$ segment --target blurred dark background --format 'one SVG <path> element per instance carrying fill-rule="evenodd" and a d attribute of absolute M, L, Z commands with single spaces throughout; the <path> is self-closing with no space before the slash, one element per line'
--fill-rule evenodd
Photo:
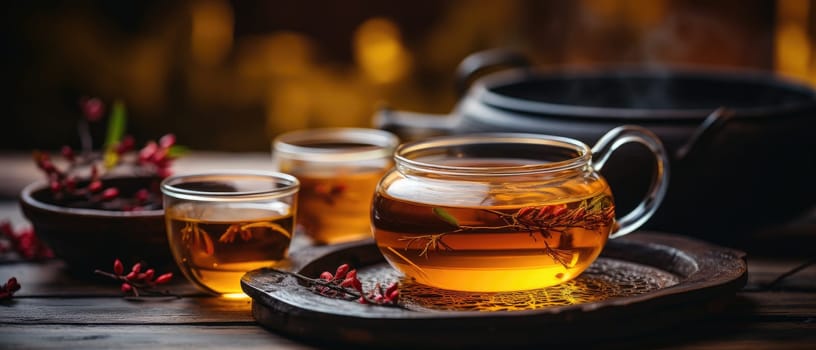
<path fill-rule="evenodd" d="M 499 46 L 525 50 L 538 66 L 551 66 L 625 62 L 651 65 L 686 64 L 764 69 L 816 85 L 816 2 L 809 0 L 729 0 L 723 1 L 677 0 L 628 1 L 618 0 L 554 1 L 527 0 L 387 1 L 371 0 L 317 1 L 99 1 L 20 1 L 6 3 L 1 38 L 4 106 L 0 150 L 56 149 L 64 144 L 77 145 L 76 121 L 80 116 L 77 100 L 83 96 L 98 96 L 108 104 L 119 98 L 127 104 L 129 116 L 128 131 L 140 142 L 173 131 L 181 144 L 197 149 L 236 151 L 269 151 L 269 140 L 283 131 L 320 126 L 370 126 L 373 111 L 384 102 L 393 108 L 446 114 L 458 100 L 453 84 L 456 65 L 470 53 Z M 97 125 L 94 132 L 102 133 L 103 125 Z"/>

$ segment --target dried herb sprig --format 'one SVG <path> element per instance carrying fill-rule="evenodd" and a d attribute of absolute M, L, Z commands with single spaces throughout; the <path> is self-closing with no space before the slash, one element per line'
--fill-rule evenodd
<path fill-rule="evenodd" d="M 390 284 L 384 289 L 378 282 L 374 288 L 365 293 L 362 282 L 358 279 L 356 269 L 351 269 L 348 264 L 342 264 L 336 270 L 334 274 L 328 271 L 322 272 L 318 278 L 311 278 L 298 273 L 275 269 L 271 269 L 276 272 L 294 277 L 306 283 L 314 292 L 323 296 L 351 301 L 356 301 L 361 304 L 367 304 L 396 307 L 402 307 L 399 303 L 399 284 L 396 282 Z"/>
<path fill-rule="evenodd" d="M 172 294 L 167 291 L 158 291 L 152 289 L 162 284 L 169 282 L 173 276 L 172 271 L 158 276 L 153 268 L 142 271 L 143 263 L 138 263 L 134 264 L 128 273 L 124 274 L 125 271 L 124 266 L 119 259 L 115 259 L 113 266 L 113 273 L 108 272 L 97 269 L 94 273 L 114 279 L 122 282 L 120 288 L 123 293 L 127 294 L 131 294 L 136 297 L 149 296 L 173 296 L 179 298 L 179 296 Z"/>
<path fill-rule="evenodd" d="M 236 238 L 240 238 L 243 241 L 248 241 L 252 239 L 254 235 L 252 228 L 265 228 L 277 233 L 291 240 L 291 233 L 280 225 L 272 222 L 251 222 L 249 223 L 240 223 L 232 224 L 218 237 L 218 242 L 224 244 L 235 242 Z M 181 240 L 197 250 L 203 252 L 207 255 L 213 255 L 215 251 L 215 246 L 210 234 L 197 223 L 193 222 L 187 222 L 181 230 Z"/>
<path fill-rule="evenodd" d="M 347 190 L 347 186 L 344 184 L 332 184 L 322 183 L 314 186 L 313 191 L 315 197 L 322 198 L 324 202 L 328 205 L 333 206 L 337 203 L 339 199 Z"/>
<path fill-rule="evenodd" d="M 404 237 L 399 240 L 408 242 L 405 249 L 409 249 L 414 244 L 424 242 L 424 246 L 419 255 L 427 257 L 430 251 L 436 251 L 440 249 L 450 251 L 455 249 L 443 241 L 443 237 L 450 234 L 480 230 L 496 231 L 503 230 L 514 232 L 528 232 L 534 240 L 534 234 L 539 234 L 543 239 L 545 253 L 549 255 L 557 262 L 566 267 L 572 256 L 571 252 L 551 247 L 545 239 L 552 237 L 552 233 L 566 234 L 568 229 L 577 228 L 595 230 L 599 227 L 610 223 L 614 218 L 614 206 L 610 197 L 606 196 L 599 196 L 589 200 L 584 200 L 578 206 L 571 208 L 564 204 L 524 207 L 510 213 L 489 209 L 482 209 L 482 211 L 496 215 L 504 225 L 490 226 L 475 226 L 463 225 L 451 214 L 441 207 L 435 207 L 431 210 L 437 218 L 452 226 L 453 230 L 435 234 Z"/>

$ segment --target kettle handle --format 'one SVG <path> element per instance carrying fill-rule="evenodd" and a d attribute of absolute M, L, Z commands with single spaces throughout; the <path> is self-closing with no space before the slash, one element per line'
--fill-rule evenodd
<path fill-rule="evenodd" d="M 636 125 L 625 125 L 613 129 L 605 134 L 592 148 L 593 160 L 592 164 L 595 170 L 600 171 L 612 153 L 622 145 L 631 142 L 639 143 L 647 147 L 655 156 L 656 167 L 650 188 L 643 200 L 630 212 L 617 220 L 617 227 L 610 236 L 611 239 L 625 235 L 639 228 L 654 214 L 663 200 L 667 191 L 669 175 L 669 162 L 667 153 L 660 139 L 653 133 L 647 129 Z"/>
<path fill-rule="evenodd" d="M 386 107 L 383 107 L 376 111 L 373 120 L 374 127 L 394 133 L 401 136 L 403 142 L 411 140 L 424 138 L 432 136 L 447 135 L 453 133 L 457 121 L 455 115 L 442 115 L 426 114 L 402 111 L 396 111 Z"/>
<path fill-rule="evenodd" d="M 724 107 L 720 107 L 708 115 L 687 141 L 687 142 L 677 149 L 675 153 L 675 158 L 680 161 L 686 161 L 696 153 L 706 149 L 711 149 L 712 143 L 716 134 L 733 118 L 735 114 L 733 110 Z"/>
<path fill-rule="evenodd" d="M 469 55 L 458 65 L 456 72 L 456 85 L 457 93 L 461 96 L 465 94 L 473 82 L 486 73 L 495 72 L 502 69 L 513 68 L 529 68 L 532 64 L 525 55 L 518 51 L 506 48 L 501 48 L 477 52 Z"/>

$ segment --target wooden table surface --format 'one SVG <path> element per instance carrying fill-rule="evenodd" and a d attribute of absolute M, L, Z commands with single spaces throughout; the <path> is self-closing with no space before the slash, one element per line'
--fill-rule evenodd
<path fill-rule="evenodd" d="M 251 299 L 228 299 L 204 295 L 178 276 L 168 288 L 183 297 L 179 299 L 131 300 L 122 297 L 117 284 L 110 280 L 77 278 L 66 272 L 64 264 L 56 259 L 40 262 L 27 262 L 8 258 L 0 261 L 0 284 L 14 275 L 23 287 L 10 301 L 0 302 L 0 349 L 168 349 L 191 348 L 197 349 L 254 348 L 308 349 L 332 347 L 337 344 L 314 344 L 302 339 L 289 339 L 260 327 L 250 313 Z M 773 233 L 757 237 L 757 241 L 744 248 L 748 253 L 749 280 L 747 286 L 735 296 L 733 303 L 723 310 L 712 310 L 712 315 L 694 324 L 592 346 L 608 348 L 696 349 L 816 349 L 816 266 L 810 266 L 789 277 L 773 288 L 766 288 L 767 284 L 785 272 L 816 256 L 816 219 L 808 218 L 791 229 L 786 226 L 784 235 Z M 10 219 L 18 226 L 26 224 L 14 199 L 0 200 L 0 220 Z"/>

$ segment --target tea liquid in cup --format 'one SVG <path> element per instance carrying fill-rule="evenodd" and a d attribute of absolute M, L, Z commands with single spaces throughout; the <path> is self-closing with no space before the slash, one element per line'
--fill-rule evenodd
<path fill-rule="evenodd" d="M 293 234 L 296 210 L 296 196 L 299 185 L 298 180 L 290 175 L 272 172 L 246 172 L 224 171 L 219 172 L 174 176 L 163 181 L 161 187 L 164 197 L 165 216 L 170 247 L 178 267 L 189 280 L 205 291 L 217 294 L 242 293 L 240 278 L 246 272 L 257 268 L 273 266 L 286 257 Z"/>
<path fill-rule="evenodd" d="M 274 142 L 273 156 L 279 171 L 295 175 L 300 181 L 301 185 L 299 193 L 297 229 L 318 244 L 331 244 L 372 237 L 370 219 L 371 201 L 377 182 L 392 165 L 392 154 L 399 141 L 393 134 L 381 130 L 357 128 L 325 128 L 289 132 L 277 137 Z"/>
<path fill-rule="evenodd" d="M 648 130 L 633 125 L 612 130 L 591 149 L 579 141 L 561 137 L 535 134 L 480 134 L 440 137 L 404 144 L 395 151 L 396 167 L 388 172 L 379 183 L 372 206 L 372 220 L 376 243 L 386 259 L 393 267 L 420 283 L 443 289 L 466 291 L 489 292 L 537 289 L 561 283 L 577 277 L 599 256 L 608 238 L 621 236 L 636 229 L 652 215 L 664 196 L 668 180 L 667 157 L 660 141 Z M 634 141 L 647 146 L 658 160 L 652 186 L 643 202 L 629 214 L 616 220 L 613 191 L 598 172 L 613 151 L 622 144 Z"/>

